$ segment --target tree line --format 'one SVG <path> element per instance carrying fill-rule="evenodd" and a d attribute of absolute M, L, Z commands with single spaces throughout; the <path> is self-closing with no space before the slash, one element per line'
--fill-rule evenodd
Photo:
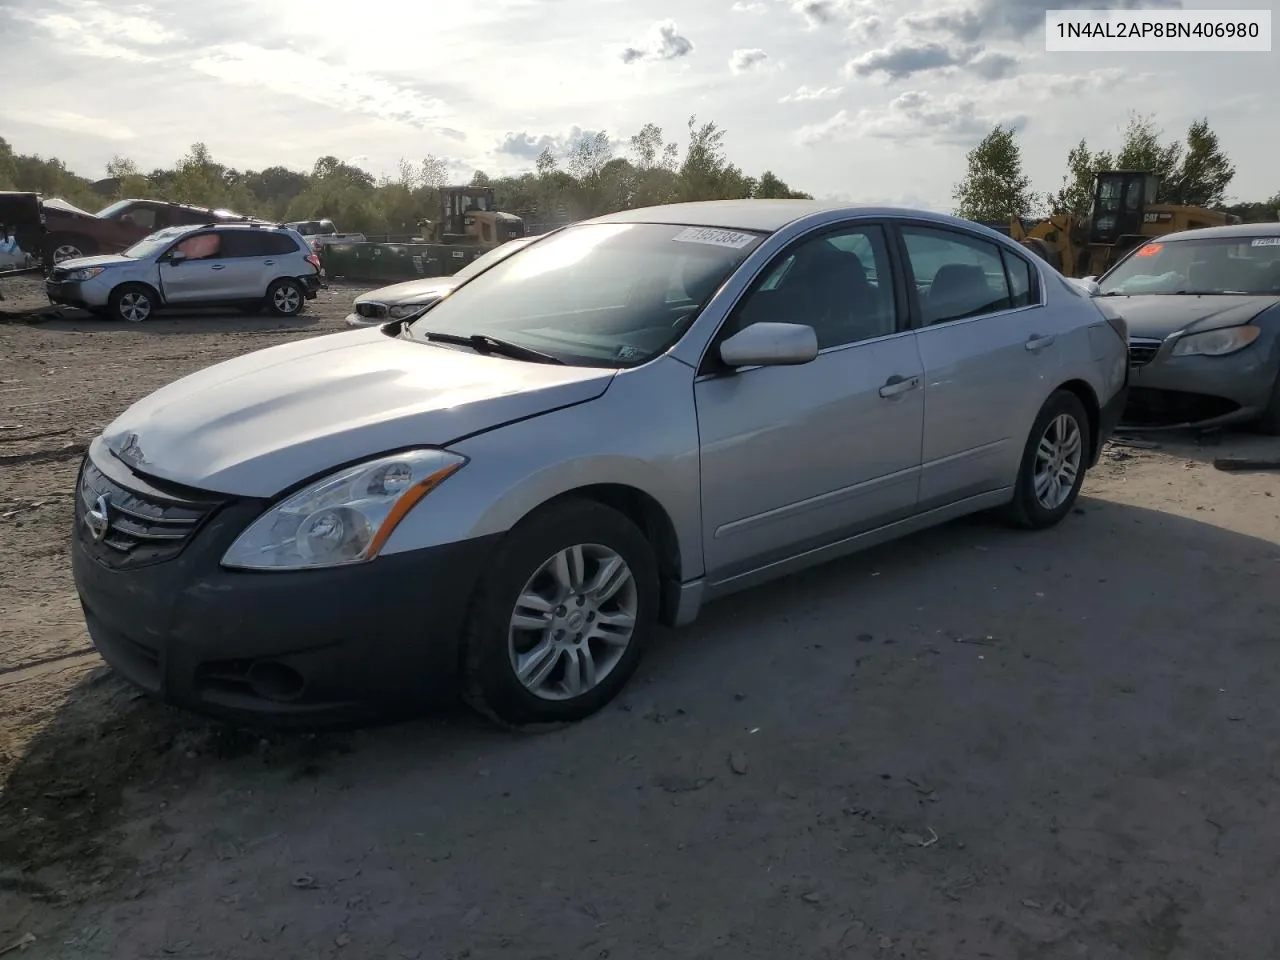
<path fill-rule="evenodd" d="M 143 172 L 131 158 L 117 156 L 107 164 L 105 180 L 95 181 L 73 173 L 58 159 L 18 154 L 0 137 L 0 189 L 38 191 L 47 198 L 57 197 L 93 212 L 120 198 L 156 199 L 197 205 L 280 221 L 330 218 L 344 231 L 378 235 L 416 234 L 418 220 L 438 217 L 440 187 L 449 185 L 447 160 L 430 155 L 418 162 L 401 161 L 395 174 L 379 178 L 334 156 L 319 157 L 308 174 L 277 165 L 260 170 L 242 170 L 216 162 L 205 144 L 197 142 L 174 166 Z M 724 130 L 715 123 L 689 118 L 686 143 L 666 140 L 662 128 L 650 122 L 624 141 L 602 132 L 579 135 L 560 152 L 546 146 L 529 172 L 492 178 L 478 169 L 469 183 L 493 188 L 498 209 L 519 215 L 534 226 L 563 223 L 634 207 L 682 201 L 751 198 L 811 198 L 809 194 L 794 190 L 769 170 L 752 177 L 727 158 Z"/>
<path fill-rule="evenodd" d="M 1048 215 L 1069 214 L 1084 218 L 1090 209 L 1095 174 L 1109 170 L 1151 171 L 1159 176 L 1156 203 L 1203 207 L 1237 215 L 1245 222 L 1270 222 L 1280 219 L 1280 191 L 1264 201 L 1227 203 L 1228 189 L 1237 172 L 1205 117 L 1193 121 L 1182 139 L 1167 139 L 1152 116 L 1135 114 L 1130 117 L 1117 150 L 1092 149 L 1085 138 L 1069 149 L 1060 189 L 1043 195 L 1036 194 L 1024 170 L 1017 130 L 998 123 L 967 156 L 965 176 L 956 184 L 953 195 L 958 217 L 987 222 L 1015 219 L 1036 220 Z"/>

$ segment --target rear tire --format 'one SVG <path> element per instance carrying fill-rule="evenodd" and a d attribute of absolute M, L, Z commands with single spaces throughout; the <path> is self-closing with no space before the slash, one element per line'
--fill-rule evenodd
<path fill-rule="evenodd" d="M 1057 390 L 1048 398 L 1037 417 L 1027 440 L 1015 486 L 1014 498 L 1005 511 L 1007 520 L 1014 525 L 1026 529 L 1046 529 L 1057 525 L 1074 507 L 1085 477 L 1091 446 L 1090 424 L 1084 405 L 1076 395 L 1066 390 Z"/>
<path fill-rule="evenodd" d="M 267 307 L 273 315 L 285 317 L 295 316 L 301 311 L 305 302 L 304 292 L 299 282 L 288 278 L 282 278 L 273 282 L 268 289 L 265 302 Z"/>
<path fill-rule="evenodd" d="M 149 319 L 155 312 L 157 304 L 154 292 L 142 284 L 124 284 L 113 291 L 109 299 L 109 317 L 122 322 L 139 323 Z"/>
<path fill-rule="evenodd" d="M 504 725 L 579 721 L 601 709 L 619 693 L 636 669 L 657 618 L 659 586 L 654 550 L 639 529 L 622 513 L 593 501 L 574 499 L 550 505 L 518 523 L 495 552 L 473 598 L 461 649 L 465 699 L 477 710 Z"/>

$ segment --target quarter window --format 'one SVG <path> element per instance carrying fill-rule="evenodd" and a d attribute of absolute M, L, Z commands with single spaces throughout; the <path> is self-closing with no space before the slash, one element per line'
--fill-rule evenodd
<path fill-rule="evenodd" d="M 902 230 L 907 256 L 920 302 L 923 321 L 926 326 L 1010 309 L 1013 299 L 1000 250 L 992 243 L 954 231 L 906 225 Z"/>
<path fill-rule="evenodd" d="M 1008 251 L 1002 250 L 1001 254 L 1004 260 L 1010 291 L 1010 307 L 1015 308 L 1030 306 L 1035 302 L 1036 296 L 1032 266 L 1027 260 Z"/>
<path fill-rule="evenodd" d="M 892 334 L 896 329 L 896 309 L 885 234 L 880 226 L 870 225 L 844 229 L 802 242 L 782 255 L 765 273 L 763 281 L 749 293 L 730 322 L 727 332 L 732 333 L 758 322 L 788 322 L 813 326 L 820 350 Z"/>

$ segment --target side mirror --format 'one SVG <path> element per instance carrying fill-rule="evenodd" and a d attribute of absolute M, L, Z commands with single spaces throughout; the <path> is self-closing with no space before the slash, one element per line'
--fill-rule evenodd
<path fill-rule="evenodd" d="M 186 260 L 188 256 L 184 252 L 175 250 L 169 253 L 168 259 L 171 264 L 176 266 Z"/>
<path fill-rule="evenodd" d="M 721 361 L 732 367 L 792 365 L 807 364 L 819 354 L 816 333 L 811 326 L 790 323 L 760 322 L 749 326 L 725 340 L 719 347 Z"/>

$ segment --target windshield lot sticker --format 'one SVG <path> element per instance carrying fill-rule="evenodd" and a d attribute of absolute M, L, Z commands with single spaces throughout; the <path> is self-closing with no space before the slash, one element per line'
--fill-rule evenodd
<path fill-rule="evenodd" d="M 740 249 L 748 245 L 756 238 L 752 235 L 726 230 L 707 228 L 695 228 L 691 227 L 682 231 L 672 239 L 677 242 L 699 243 L 736 249 Z"/>
<path fill-rule="evenodd" d="M 1251 242 L 1251 246 L 1255 247 L 1270 246 L 1280 246 L 1280 237 L 1268 238 L 1255 239 Z"/>

